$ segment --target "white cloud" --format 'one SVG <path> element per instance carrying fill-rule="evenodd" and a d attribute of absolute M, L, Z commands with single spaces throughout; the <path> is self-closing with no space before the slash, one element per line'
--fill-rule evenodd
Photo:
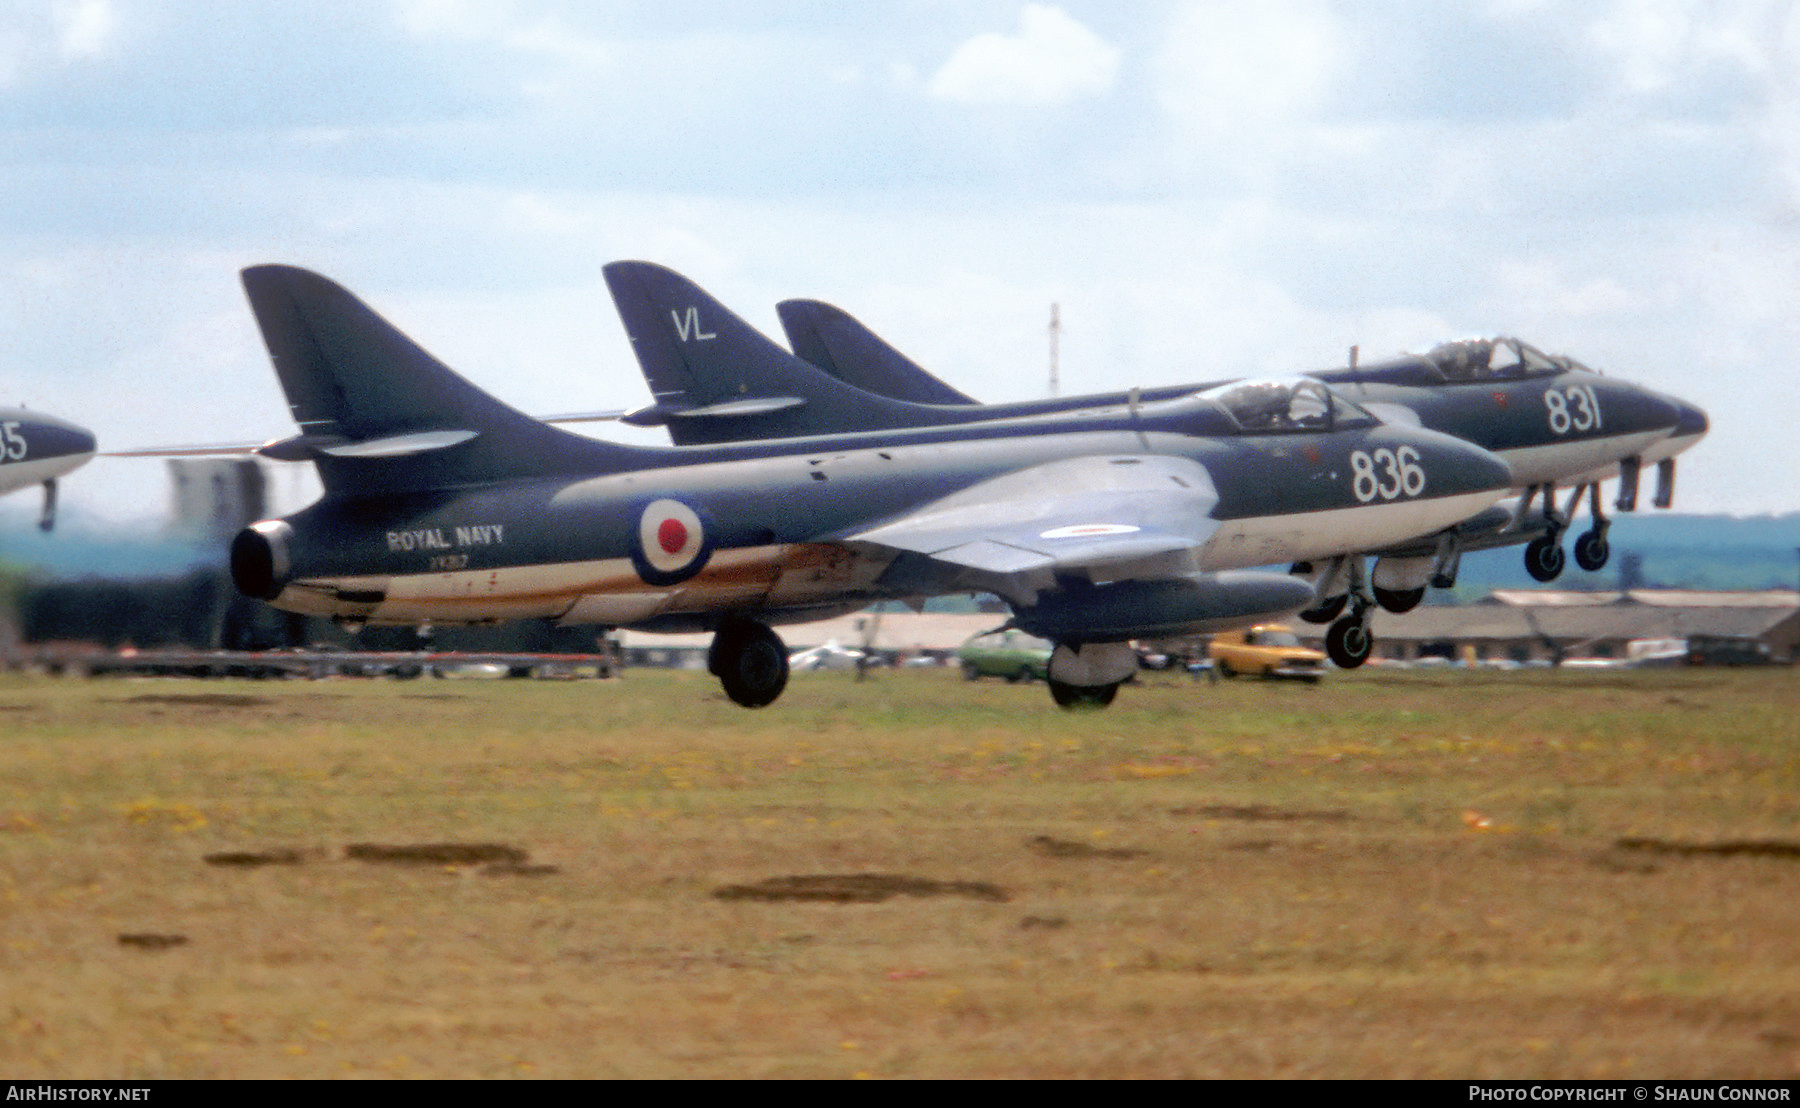
<path fill-rule="evenodd" d="M 112 40 L 118 24 L 117 16 L 110 0 L 75 0 L 58 4 L 55 13 L 58 32 L 59 51 L 63 57 L 71 60 L 93 58 L 103 54 Z"/>
<path fill-rule="evenodd" d="M 53 69 L 60 63 L 83 61 L 103 56 L 115 38 L 119 22 L 111 0 L 52 0 L 35 4 L 9 4 L 0 10 L 0 88 L 16 85 L 37 74 Z"/>
<path fill-rule="evenodd" d="M 1643 306 L 1642 299 L 1616 279 L 1604 277 L 1579 281 L 1570 277 L 1552 263 L 1509 258 L 1501 261 L 1494 276 L 1500 300 L 1522 315 L 1540 315 L 1559 314 L 1576 317 L 1609 314 L 1618 315 Z"/>
<path fill-rule="evenodd" d="M 1258 132 L 1315 117 L 1348 65 L 1349 32 L 1316 0 L 1212 0 L 1187 4 L 1173 22 L 1157 64 L 1158 95 L 1164 109 L 1180 128 L 1196 136 Z"/>
<path fill-rule="evenodd" d="M 422 36 L 440 35 L 464 39 L 486 39 L 500 37 L 516 18 L 511 5 L 491 0 L 397 0 L 396 7 L 403 27 L 411 33 Z"/>
<path fill-rule="evenodd" d="M 1683 81 L 1691 81 L 1715 66 L 1761 75 L 1772 69 L 1770 31 L 1778 31 L 1781 19 L 1791 6 L 1784 0 L 1739 0 L 1733 4 L 1696 0 L 1616 0 L 1610 12 L 1591 23 L 1588 33 L 1595 45 L 1612 58 L 1627 92 L 1638 94 L 1657 92 Z"/>
<path fill-rule="evenodd" d="M 983 33 L 961 44 L 928 83 L 927 92 L 935 98 L 964 103 L 1045 107 L 1062 105 L 1083 97 L 1098 96 L 1112 89 L 1122 52 L 1055 6 L 1027 3 L 1022 9 L 1018 34 Z"/>

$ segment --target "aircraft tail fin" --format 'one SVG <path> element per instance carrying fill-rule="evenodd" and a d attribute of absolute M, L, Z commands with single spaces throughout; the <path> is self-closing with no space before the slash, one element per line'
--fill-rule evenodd
<path fill-rule="evenodd" d="M 292 266 L 264 265 L 244 269 L 240 277 L 301 435 L 264 446 L 259 452 L 280 460 L 315 461 L 327 492 L 370 495 L 445 487 L 594 467 L 622 448 L 560 431 L 511 408 L 459 376 L 342 287 L 318 274 Z"/>
<path fill-rule="evenodd" d="M 925 370 L 844 310 L 818 300 L 796 299 L 778 303 L 777 310 L 791 347 L 798 356 L 832 376 L 864 390 L 900 400 L 922 404 L 968 406 L 980 403 Z"/>
<path fill-rule="evenodd" d="M 666 424 L 673 442 L 689 445 L 930 425 L 967 419 L 956 411 L 912 404 L 876 395 L 843 382 L 780 347 L 682 275 L 649 262 L 625 261 L 606 265 L 604 274 L 645 377 L 657 399 L 655 407 L 625 417 L 636 424 Z"/>

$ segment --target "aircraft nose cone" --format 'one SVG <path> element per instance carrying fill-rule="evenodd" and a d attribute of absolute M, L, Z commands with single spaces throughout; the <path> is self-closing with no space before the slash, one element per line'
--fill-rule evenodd
<path fill-rule="evenodd" d="M 36 415 L 27 430 L 32 456 L 47 458 L 87 457 L 97 451 L 96 437 L 90 430 L 65 420 L 50 416 Z"/>
<path fill-rule="evenodd" d="M 1680 407 L 1672 398 L 1660 394 L 1634 390 L 1627 400 L 1627 410 L 1636 414 L 1636 419 L 1645 429 L 1666 428 L 1672 431 L 1678 427 L 1681 418 Z"/>
<path fill-rule="evenodd" d="M 1457 485 L 1464 491 L 1474 491 L 1509 488 L 1513 483 L 1513 470 L 1501 457 L 1477 445 L 1460 440 L 1450 440 L 1449 449 L 1451 457 L 1447 459 L 1457 478 Z"/>
<path fill-rule="evenodd" d="M 1697 438 L 1705 435 L 1709 430 L 1709 421 L 1705 412 L 1693 404 L 1674 398 L 1667 398 L 1675 408 L 1678 416 L 1674 435 L 1685 438 Z"/>

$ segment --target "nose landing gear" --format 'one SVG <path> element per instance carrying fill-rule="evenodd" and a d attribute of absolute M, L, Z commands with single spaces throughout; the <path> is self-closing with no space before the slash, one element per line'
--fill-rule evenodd
<path fill-rule="evenodd" d="M 1542 493 L 1549 532 L 1526 545 L 1524 560 L 1527 571 L 1535 580 L 1548 583 L 1558 578 L 1567 564 L 1561 541 L 1583 497 L 1588 497 L 1593 524 L 1574 543 L 1575 562 L 1585 572 L 1597 572 L 1605 567 L 1610 557 L 1610 548 L 1607 538 L 1610 522 L 1604 514 L 1598 482 L 1576 486 L 1562 511 L 1555 508 L 1555 486 L 1547 485 L 1529 490 L 1519 512 L 1522 518 L 1535 494 Z M 1636 466 L 1625 469 L 1626 485 L 1621 488 L 1619 504 L 1635 503 Z"/>
<path fill-rule="evenodd" d="M 1332 623 L 1324 637 L 1328 657 L 1341 669 L 1354 669 L 1364 664 L 1372 654 L 1374 641 L 1371 629 L 1372 612 L 1378 601 L 1370 589 L 1362 557 L 1353 556 L 1348 558 L 1345 566 L 1348 578 L 1347 600 L 1350 606 L 1350 613 Z"/>

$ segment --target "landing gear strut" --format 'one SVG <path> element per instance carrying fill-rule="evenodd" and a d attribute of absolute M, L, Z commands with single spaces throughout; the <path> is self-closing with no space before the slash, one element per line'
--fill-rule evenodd
<path fill-rule="evenodd" d="M 43 482 L 44 496 L 42 511 L 38 524 L 40 530 L 47 533 L 53 530 L 56 514 L 58 486 L 56 480 L 52 478 Z"/>
<path fill-rule="evenodd" d="M 1372 654 L 1374 642 L 1370 627 L 1372 612 L 1377 602 L 1367 581 L 1362 558 L 1352 556 L 1348 560 L 1349 587 L 1345 596 L 1351 608 L 1350 613 L 1330 625 L 1325 638 L 1327 654 L 1335 665 L 1344 670 L 1357 668 L 1364 664 Z"/>
<path fill-rule="evenodd" d="M 781 639 L 766 625 L 748 620 L 730 620 L 719 627 L 709 651 L 708 669 L 721 680 L 725 693 L 736 703 L 749 709 L 768 705 L 778 698 L 784 689 L 789 675 L 787 650 Z"/>
<path fill-rule="evenodd" d="M 1327 654 L 1336 666 L 1342 669 L 1354 669 L 1364 664 L 1372 654 L 1374 642 L 1369 630 L 1366 615 L 1351 614 L 1336 622 L 1328 629 L 1325 639 Z"/>
<path fill-rule="evenodd" d="M 1555 485 L 1546 485 L 1529 490 L 1520 511 L 1521 518 L 1529 507 L 1531 498 L 1541 492 L 1544 503 L 1544 513 L 1549 529 L 1547 534 L 1527 544 L 1524 557 L 1526 570 L 1535 580 L 1548 583 L 1559 577 L 1567 563 L 1561 542 L 1584 495 L 1588 497 L 1593 526 L 1576 540 L 1574 551 L 1576 564 L 1586 572 L 1597 572 L 1607 564 L 1611 553 L 1607 538 L 1610 522 L 1604 515 L 1598 482 L 1576 486 L 1562 511 L 1555 506 Z M 1635 488 L 1621 490 L 1620 505 L 1635 501 Z M 1628 480 L 1635 485 L 1635 469 L 1628 474 Z"/>
<path fill-rule="evenodd" d="M 1599 484 L 1589 485 L 1590 497 L 1590 511 L 1594 521 L 1592 528 L 1578 538 L 1572 549 L 1576 563 L 1583 571 L 1596 572 L 1605 567 L 1610 555 L 1607 533 L 1610 526 L 1602 511 Z"/>

